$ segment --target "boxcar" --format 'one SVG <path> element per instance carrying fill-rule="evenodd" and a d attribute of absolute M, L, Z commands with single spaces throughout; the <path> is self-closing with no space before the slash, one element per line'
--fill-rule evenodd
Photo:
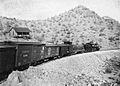
<path fill-rule="evenodd" d="M 4 42 L 0 42 L 0 46 L 4 46 Z"/>
<path fill-rule="evenodd" d="M 69 45 L 68 46 L 68 51 L 69 49 L 68 54 L 71 55 L 72 55 L 73 51 L 73 45 L 71 44 Z"/>
<path fill-rule="evenodd" d="M 32 49 L 32 43 L 30 42 L 5 42 L 5 45 L 10 45 L 15 46 L 17 51 L 16 52 L 16 56 L 15 67 L 22 66 L 27 65 L 25 64 L 30 64 L 31 63 Z"/>
<path fill-rule="evenodd" d="M 60 53 L 59 51 L 60 58 L 61 57 L 69 55 L 70 51 L 69 52 L 70 45 L 66 44 L 60 44 L 58 45 L 60 49 L 59 48 Z"/>
<path fill-rule="evenodd" d="M 13 69 L 15 64 L 15 58 L 16 48 L 13 46 L 0 46 L 0 74 L 4 72 L 6 72 Z"/>
<path fill-rule="evenodd" d="M 63 46 L 68 46 L 68 53 L 70 56 L 73 52 L 73 47 L 72 42 L 68 41 L 64 41 L 64 43 L 65 45 Z"/>
<path fill-rule="evenodd" d="M 8 45 L 12 45 L 15 46 L 17 51 L 16 52 L 16 58 L 15 67 L 26 66 L 24 65 L 28 66 L 35 62 L 40 60 L 43 59 L 44 59 L 44 54 L 45 44 L 41 44 L 38 42 L 7 42 L 4 44 Z"/>
<path fill-rule="evenodd" d="M 47 44 L 45 47 L 45 58 L 56 57 L 54 56 L 59 56 L 59 46 L 57 45 L 51 44 Z"/>
<path fill-rule="evenodd" d="M 23 66 L 27 64 L 29 64 L 33 61 L 31 61 L 32 55 L 32 43 L 31 43 L 17 42 L 19 43 L 15 43 L 16 49 L 17 49 L 16 54 L 16 62 L 15 66 L 18 67 L 19 66 Z"/>
<path fill-rule="evenodd" d="M 33 43 L 32 50 L 32 59 L 31 57 L 32 62 L 43 60 L 45 56 L 44 52 L 45 48 L 45 44 L 35 43 Z"/>

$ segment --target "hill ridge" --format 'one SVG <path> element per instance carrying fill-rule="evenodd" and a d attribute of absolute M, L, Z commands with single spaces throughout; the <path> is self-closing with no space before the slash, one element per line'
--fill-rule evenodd
<path fill-rule="evenodd" d="M 103 47 L 101 48 L 104 49 L 120 48 L 119 36 L 120 38 L 120 26 L 119 22 L 118 22 L 113 19 L 104 19 L 104 17 L 101 17 L 96 13 L 81 5 L 80 5 L 70 10 L 53 17 L 43 20 L 31 20 L 31 21 L 14 19 L 10 18 L 0 18 L 0 22 L 3 28 L 6 29 L 8 28 L 8 25 L 10 25 L 14 27 L 21 26 L 25 26 L 29 28 L 32 32 L 32 38 L 46 43 L 51 41 L 52 42 L 56 44 L 63 42 L 65 40 L 67 40 L 73 42 L 73 44 L 77 45 L 81 45 L 82 43 L 86 43 L 92 41 L 96 42 Z M 9 38 L 10 40 L 10 37 Z"/>

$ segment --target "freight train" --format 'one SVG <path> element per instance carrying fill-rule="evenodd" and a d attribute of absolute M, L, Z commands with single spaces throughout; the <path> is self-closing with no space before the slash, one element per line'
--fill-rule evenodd
<path fill-rule="evenodd" d="M 76 51 L 78 52 L 74 52 L 74 47 L 71 42 L 64 42 L 64 44 L 56 44 L 58 45 L 52 44 L 42 44 L 38 42 L 2 42 L 4 43 L 0 43 L 0 77 L 1 77 L 7 73 L 17 69 L 17 70 L 21 70 L 21 69 L 23 70 L 27 68 L 32 65 L 36 65 L 40 63 L 42 63 L 46 61 L 56 59 L 69 55 L 80 53 L 87 52 L 91 51 L 93 50 L 89 50 L 93 47 L 91 46 L 93 45 L 87 44 L 82 47 L 86 47 L 82 49 L 82 52 L 81 51 L 81 50 Z M 96 47 L 95 47 L 92 49 L 96 49 Z"/>
<path fill-rule="evenodd" d="M 25 69 L 25 68 L 30 66 L 31 65 L 37 65 L 39 63 L 53 59 L 60 58 L 64 56 L 70 55 L 72 52 L 72 44 L 57 44 L 59 45 L 51 44 L 42 44 L 38 42 L 3 42 L 5 43 L 0 43 L 0 77 L 2 77 L 6 72 L 7 74 L 9 70 L 10 72 L 17 69 L 20 70 Z"/>

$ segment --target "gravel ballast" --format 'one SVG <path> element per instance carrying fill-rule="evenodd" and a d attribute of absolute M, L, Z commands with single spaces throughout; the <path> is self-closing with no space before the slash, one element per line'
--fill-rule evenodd
<path fill-rule="evenodd" d="M 79 54 L 71 56 L 66 57 L 52 61 L 39 65 L 35 67 L 30 66 L 27 70 L 21 71 L 14 71 L 11 73 L 6 81 L 0 85 L 1 86 L 119 86 L 120 82 L 119 78 L 120 78 L 119 66 L 120 60 L 120 50 L 111 50 L 107 51 L 101 51 L 89 53 Z"/>

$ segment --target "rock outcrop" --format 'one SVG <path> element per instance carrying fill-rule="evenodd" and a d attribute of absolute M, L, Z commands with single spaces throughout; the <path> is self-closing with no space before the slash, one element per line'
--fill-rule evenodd
<path fill-rule="evenodd" d="M 73 44 L 78 45 L 92 41 L 96 42 L 101 46 L 102 46 L 101 50 L 120 48 L 120 24 L 119 22 L 107 17 L 101 17 L 94 12 L 83 6 L 77 6 L 75 8 L 61 14 L 60 14 L 57 16 L 52 17 L 45 20 L 20 20 L 13 18 L 0 17 L 0 27 L 3 28 L 0 33 L 1 37 L 1 41 L 2 39 L 2 33 L 6 28 L 7 30 L 9 25 L 12 26 L 16 27 L 19 26 L 25 26 L 29 28 L 32 32 L 32 38 L 46 43 L 47 42 L 51 42 L 56 44 L 60 43 L 65 40 L 67 40 L 73 42 Z"/>

